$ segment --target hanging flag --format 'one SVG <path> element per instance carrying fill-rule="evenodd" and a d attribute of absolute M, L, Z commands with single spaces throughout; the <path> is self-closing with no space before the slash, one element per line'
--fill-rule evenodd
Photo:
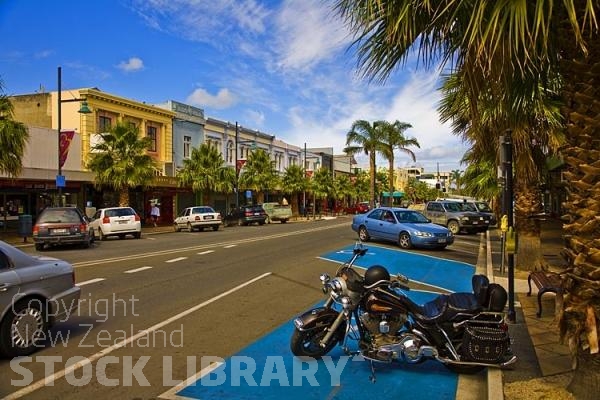
<path fill-rule="evenodd" d="M 74 130 L 65 131 L 67 130 L 61 130 L 59 140 L 59 164 L 62 169 L 66 161 L 68 155 L 69 147 L 75 133 Z"/>
<path fill-rule="evenodd" d="M 237 162 L 236 169 L 239 174 L 240 171 L 244 166 L 247 160 L 245 159 L 240 159 L 242 160 L 237 160 Z"/>

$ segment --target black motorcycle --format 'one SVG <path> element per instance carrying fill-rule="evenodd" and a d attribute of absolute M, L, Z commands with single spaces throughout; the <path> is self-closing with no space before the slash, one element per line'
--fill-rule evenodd
<path fill-rule="evenodd" d="M 361 243 L 356 243 L 351 260 L 341 265 L 333 279 L 325 273 L 320 276 L 324 292 L 329 296 L 324 306 L 309 310 L 294 320 L 295 327 L 291 340 L 291 352 L 297 356 L 318 358 L 328 353 L 338 342 L 347 355 L 358 354 L 373 362 L 403 361 L 409 363 L 418 363 L 431 359 L 439 361 L 452 371 L 459 373 L 475 373 L 486 367 L 506 367 L 516 362 L 516 357 L 511 353 L 510 340 L 503 312 L 507 299 L 506 291 L 501 285 L 490 283 L 485 275 L 474 275 L 472 279 L 473 293 L 441 294 L 434 299 L 422 305 L 414 303 L 404 292 L 409 290 L 407 277 L 399 274 L 393 280 L 385 267 L 379 265 L 371 266 L 362 277 L 353 267 L 354 262 L 368 251 Z M 348 340 L 357 340 L 357 349 L 351 351 Z"/>

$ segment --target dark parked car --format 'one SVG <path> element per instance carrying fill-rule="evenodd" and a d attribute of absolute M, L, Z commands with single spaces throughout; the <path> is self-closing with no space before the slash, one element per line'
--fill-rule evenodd
<path fill-rule="evenodd" d="M 75 285 L 75 275 L 72 265 L 65 261 L 54 258 L 30 255 L 0 240 L 0 355 L 13 357 L 29 355 L 41 347 L 47 335 L 48 329 L 56 323 L 65 321 L 78 306 L 80 297 L 80 288 Z"/>
<path fill-rule="evenodd" d="M 94 232 L 83 212 L 75 207 L 47 207 L 42 211 L 33 227 L 33 240 L 35 244 L 35 248 L 39 251 L 43 250 L 45 245 L 80 244 L 88 248 L 94 240 Z"/>
<path fill-rule="evenodd" d="M 260 225 L 264 225 L 267 219 L 267 215 L 261 204 L 257 205 L 252 205 L 242 206 L 237 209 L 232 211 L 225 217 L 224 222 L 226 226 L 239 225 L 248 225 L 254 223 L 256 223 Z"/>
<path fill-rule="evenodd" d="M 344 210 L 346 214 L 363 214 L 369 211 L 370 209 L 369 202 L 360 202 L 345 208 L 345 210 Z"/>

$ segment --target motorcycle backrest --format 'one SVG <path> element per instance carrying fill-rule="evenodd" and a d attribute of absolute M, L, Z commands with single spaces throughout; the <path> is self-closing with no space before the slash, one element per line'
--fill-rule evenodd
<path fill-rule="evenodd" d="M 486 275 L 478 274 L 472 276 L 472 282 L 473 292 L 476 298 L 478 303 L 483 306 L 487 305 L 488 295 L 489 280 Z"/>
<path fill-rule="evenodd" d="M 503 311 L 507 302 L 507 293 L 505 289 L 501 285 L 494 283 L 490 283 L 488 289 L 488 293 L 489 301 L 486 308 L 490 311 L 499 312 Z"/>

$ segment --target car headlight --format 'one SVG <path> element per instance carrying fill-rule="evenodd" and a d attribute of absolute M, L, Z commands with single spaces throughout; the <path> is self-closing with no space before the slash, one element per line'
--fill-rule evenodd
<path fill-rule="evenodd" d="M 415 231 L 415 235 L 421 237 L 433 237 L 434 235 L 432 233 L 428 232 L 417 231 L 416 233 Z"/>
<path fill-rule="evenodd" d="M 470 220 L 469 219 L 469 217 L 465 216 L 461 217 L 461 220 L 466 221 Z"/>

